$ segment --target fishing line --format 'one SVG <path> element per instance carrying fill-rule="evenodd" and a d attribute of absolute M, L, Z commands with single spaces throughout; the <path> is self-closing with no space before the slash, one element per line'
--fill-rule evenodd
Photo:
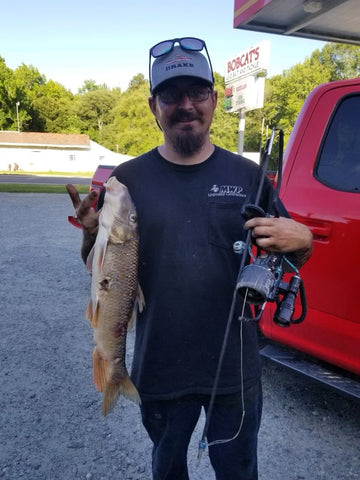
<path fill-rule="evenodd" d="M 227 339 L 230 332 L 230 328 L 233 319 L 237 298 L 237 293 L 235 290 L 229 314 L 229 315 L 222 348 L 220 355 L 217 371 L 215 377 L 213 390 L 210 399 L 205 423 L 201 440 L 199 441 L 198 458 L 197 464 L 199 465 L 203 451 L 208 447 L 219 444 L 227 443 L 237 438 L 241 431 L 245 415 L 244 383 L 243 366 L 243 322 L 240 322 L 240 330 L 239 334 L 240 338 L 240 347 L 241 351 L 240 362 L 240 380 L 242 412 L 242 416 L 240 421 L 240 425 L 237 431 L 232 438 L 215 440 L 209 443 L 208 444 L 206 438 L 214 405 L 217 388 L 226 347 Z M 244 318 L 244 315 L 248 290 L 247 289 L 242 306 L 241 318 Z"/>
<path fill-rule="evenodd" d="M 221 439 L 213 441 L 207 444 L 208 447 L 220 444 L 224 444 L 234 440 L 238 437 L 241 431 L 243 425 L 245 414 L 244 386 L 243 358 L 243 328 L 244 322 L 240 322 L 240 329 L 239 333 L 240 339 L 240 347 L 241 351 L 240 362 L 240 379 L 241 391 L 240 389 L 241 394 L 242 416 L 240 422 L 239 428 L 233 437 L 226 439 Z M 247 288 L 243 304 L 241 315 L 243 318 L 245 309 L 247 294 L 249 293 Z"/>

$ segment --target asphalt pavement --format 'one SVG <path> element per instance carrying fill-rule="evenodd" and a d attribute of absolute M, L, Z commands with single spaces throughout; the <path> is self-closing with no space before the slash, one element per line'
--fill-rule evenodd
<path fill-rule="evenodd" d="M 61 176 L 59 175 L 55 176 L 28 174 L 0 174 L 0 183 L 12 183 L 35 184 L 45 184 L 66 185 L 67 183 L 80 184 L 86 185 L 90 184 L 91 178 L 89 177 L 65 176 L 67 175 Z"/>
<path fill-rule="evenodd" d="M 74 212 L 68 194 L 28 194 L 0 193 L 1 242 L 0 257 L 0 287 L 1 309 L 0 336 L 0 432 L 0 480 L 151 480 L 151 444 L 142 424 L 138 406 L 123 398 L 119 400 L 113 412 L 104 418 L 101 413 L 102 396 L 92 382 L 92 332 L 85 313 L 89 297 L 91 280 L 80 258 L 81 232 L 69 224 L 66 217 Z M 360 480 L 360 409 L 359 404 L 287 370 L 265 361 L 263 369 L 264 408 L 259 437 L 259 480 Z M 197 453 L 204 422 L 202 416 L 192 438 L 188 454 L 191 480 L 215 480 L 207 450 L 198 466 Z M 127 353 L 128 367 L 132 363 L 133 333 L 128 336 Z"/>

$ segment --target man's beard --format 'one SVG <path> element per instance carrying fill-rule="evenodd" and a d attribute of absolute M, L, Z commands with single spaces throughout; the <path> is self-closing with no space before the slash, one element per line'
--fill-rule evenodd
<path fill-rule="evenodd" d="M 204 134 L 195 134 L 189 131 L 182 134 L 176 135 L 172 142 L 174 150 L 180 155 L 185 157 L 190 156 L 199 152 L 204 143 Z"/>
<path fill-rule="evenodd" d="M 175 151 L 182 156 L 186 157 L 198 153 L 201 149 L 205 142 L 206 136 L 203 132 L 201 133 L 194 133 L 191 128 L 190 128 L 176 134 L 172 139 L 172 144 Z M 194 115 L 182 111 L 178 111 L 171 119 L 173 123 L 184 121 L 189 121 L 197 119 Z"/>

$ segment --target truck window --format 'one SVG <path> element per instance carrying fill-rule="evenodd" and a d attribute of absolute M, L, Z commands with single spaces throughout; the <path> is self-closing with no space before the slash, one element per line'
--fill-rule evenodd
<path fill-rule="evenodd" d="M 360 192 L 360 95 L 352 95 L 344 98 L 338 105 L 331 120 L 324 139 L 315 171 L 315 175 L 318 180 L 333 189 L 352 192 Z"/>

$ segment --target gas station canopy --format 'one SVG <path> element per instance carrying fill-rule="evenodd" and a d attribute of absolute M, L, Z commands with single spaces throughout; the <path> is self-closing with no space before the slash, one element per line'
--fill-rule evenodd
<path fill-rule="evenodd" d="M 292 36 L 360 45 L 360 0 L 234 0 L 234 28 L 288 36 Z"/>

